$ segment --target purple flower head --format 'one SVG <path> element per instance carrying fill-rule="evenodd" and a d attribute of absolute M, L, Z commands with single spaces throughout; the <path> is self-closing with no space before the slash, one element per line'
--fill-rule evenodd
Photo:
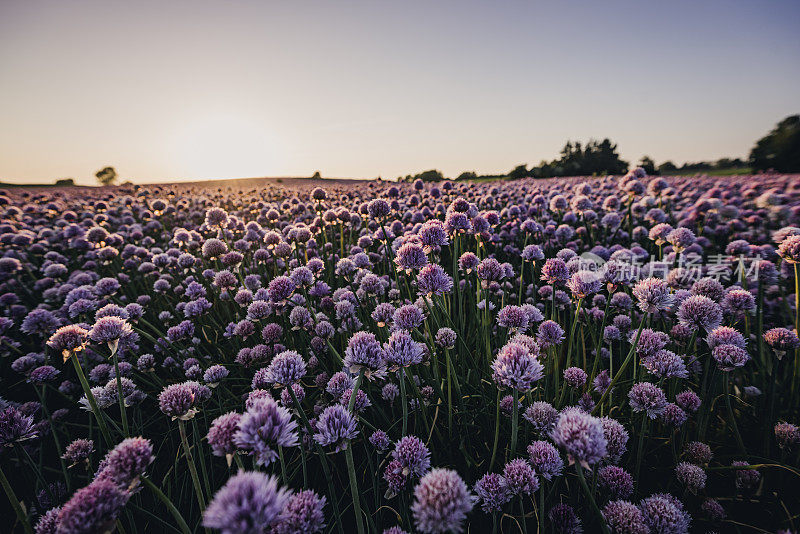
<path fill-rule="evenodd" d="M 551 320 L 547 320 L 540 323 L 537 332 L 537 342 L 543 349 L 560 344 L 564 339 L 564 331 L 559 324 Z"/>
<path fill-rule="evenodd" d="M 709 333 L 706 339 L 709 348 L 713 349 L 719 345 L 734 345 L 742 349 L 746 349 L 746 342 L 743 335 L 738 331 L 733 328 L 725 326 L 720 326 Z"/>
<path fill-rule="evenodd" d="M 502 327 L 517 330 L 525 330 L 528 325 L 528 315 L 521 307 L 513 305 L 507 305 L 498 312 L 497 319 L 498 325 Z"/>
<path fill-rule="evenodd" d="M 680 462 L 675 469 L 677 479 L 681 484 L 685 486 L 687 490 L 694 494 L 696 494 L 705 488 L 707 476 L 703 469 L 691 463 L 685 462 Z"/>
<path fill-rule="evenodd" d="M 206 438 L 212 451 L 213 455 L 221 457 L 229 457 L 235 453 L 237 449 L 234 437 L 238 429 L 238 425 L 241 418 L 241 414 L 234 412 L 229 412 L 216 418 L 211 424 Z"/>
<path fill-rule="evenodd" d="M 629 501 L 621 500 L 614 500 L 606 504 L 602 510 L 602 514 L 607 524 L 611 529 L 614 534 L 650 534 L 650 529 L 646 523 L 642 511 L 635 505 Z"/>
<path fill-rule="evenodd" d="M 384 352 L 386 361 L 390 367 L 395 368 L 406 367 L 421 363 L 425 350 L 424 345 L 414 340 L 409 332 L 405 330 L 396 330 L 390 336 L 388 341 L 384 346 Z"/>
<path fill-rule="evenodd" d="M 634 412 L 646 412 L 647 416 L 653 419 L 662 414 L 667 404 L 667 401 L 663 390 L 654 384 L 647 382 L 642 382 L 634 384 L 628 394 L 629 402 L 631 407 Z"/>
<path fill-rule="evenodd" d="M 28 381 L 34 384 L 40 385 L 55 380 L 60 371 L 51 365 L 43 365 L 33 369 L 29 374 Z"/>
<path fill-rule="evenodd" d="M 378 452 L 382 452 L 389 448 L 391 442 L 387 434 L 382 430 L 375 430 L 369 438 L 370 443 L 373 445 Z"/>
<path fill-rule="evenodd" d="M 300 381 L 306 375 L 306 364 L 301 355 L 295 351 L 288 350 L 277 354 L 266 369 L 266 374 L 265 381 L 275 387 L 283 387 L 290 386 Z"/>
<path fill-rule="evenodd" d="M 219 384 L 219 382 L 228 376 L 229 372 L 224 366 L 220 365 L 213 365 L 205 370 L 203 376 L 203 381 L 210 387 L 214 387 Z"/>
<path fill-rule="evenodd" d="M 443 348 L 451 349 L 455 347 L 455 343 L 457 339 L 457 334 L 451 329 L 447 327 L 441 327 L 437 332 L 435 336 L 435 343 L 439 346 Z"/>
<path fill-rule="evenodd" d="M 413 304 L 409 304 L 401 307 L 396 310 L 393 316 L 394 327 L 406 330 L 412 330 L 422 325 L 425 317 L 421 309 L 417 306 Z"/>
<path fill-rule="evenodd" d="M 380 344 L 372 333 L 360 331 L 352 335 L 345 350 L 344 367 L 352 373 L 358 373 L 363 368 L 368 378 L 380 378 L 385 375 L 386 367 L 386 362 L 384 352 Z"/>
<path fill-rule="evenodd" d="M 159 407 L 163 413 L 175 419 L 180 419 L 184 420 L 191 419 L 197 412 L 195 406 L 198 401 L 195 388 L 187 383 L 182 383 L 166 386 L 159 395 Z"/>
<path fill-rule="evenodd" d="M 700 465 L 704 465 L 709 463 L 713 457 L 713 454 L 710 447 L 705 443 L 697 441 L 688 442 L 683 453 L 690 462 Z"/>
<path fill-rule="evenodd" d="M 492 364 L 493 373 L 492 377 L 499 386 L 513 389 L 524 392 L 530 390 L 535 382 L 543 377 L 543 365 L 530 352 L 527 347 L 519 343 L 510 342 L 501 349 Z"/>
<path fill-rule="evenodd" d="M 398 440 L 392 453 L 392 457 L 399 462 L 402 468 L 404 476 L 419 477 L 425 474 L 430 468 L 430 452 L 425 444 L 418 438 L 412 435 L 408 435 Z"/>
<path fill-rule="evenodd" d="M 603 434 L 607 441 L 608 460 L 612 463 L 616 463 L 620 461 L 621 457 L 626 452 L 629 435 L 621 423 L 607 416 L 601 418 L 601 423 L 603 430 Z"/>
<path fill-rule="evenodd" d="M 572 367 L 565 369 L 563 375 L 565 383 L 568 387 L 577 388 L 582 387 L 586 383 L 588 376 L 586 372 L 582 369 L 578 367 Z"/>
<path fill-rule="evenodd" d="M 98 478 L 87 486 L 75 492 L 68 502 L 61 509 L 58 515 L 57 526 L 57 534 L 74 534 L 95 533 L 111 531 L 123 507 L 131 495 L 112 481 L 105 478 Z"/>
<path fill-rule="evenodd" d="M 563 462 L 557 449 L 550 443 L 546 441 L 533 441 L 527 448 L 530 463 L 535 469 L 537 474 L 548 480 L 552 480 L 552 478 L 560 475 L 563 468 Z"/>
<path fill-rule="evenodd" d="M 688 414 L 680 407 L 676 404 L 672 403 L 668 403 L 661 415 L 662 421 L 666 424 L 675 428 L 679 427 L 685 423 L 688 418 Z"/>
<path fill-rule="evenodd" d="M 583 299 L 599 291 L 602 283 L 600 278 L 596 272 L 588 270 L 579 270 L 571 276 L 567 284 L 574 298 Z"/>
<path fill-rule="evenodd" d="M 669 350 L 661 349 L 651 356 L 642 358 L 641 363 L 649 372 L 658 378 L 662 378 L 666 379 L 671 378 L 688 378 L 689 375 L 682 357 Z"/>
<path fill-rule="evenodd" d="M 475 492 L 481 504 L 483 511 L 488 513 L 497 512 L 501 510 L 504 504 L 510 501 L 511 497 L 507 483 L 503 476 L 495 473 L 487 473 L 480 479 L 476 483 L 474 487 Z"/>
<path fill-rule="evenodd" d="M 539 482 L 533 469 L 527 461 L 521 458 L 517 458 L 508 462 L 505 466 L 503 471 L 503 475 L 510 493 L 513 495 L 530 495 L 539 488 Z"/>
<path fill-rule="evenodd" d="M 659 311 L 668 309 L 671 305 L 673 301 L 673 297 L 666 282 L 663 280 L 651 277 L 640 281 L 635 285 L 632 291 L 634 297 L 637 299 L 640 309 L 646 313 L 653 313 Z"/>
<path fill-rule="evenodd" d="M 62 457 L 65 460 L 69 462 L 73 465 L 77 464 L 88 459 L 94 451 L 94 444 L 93 440 L 80 438 L 72 441 L 66 448 Z"/>
<path fill-rule="evenodd" d="M 422 245 L 414 242 L 407 242 L 397 250 L 394 261 L 399 269 L 404 270 L 408 273 L 412 271 L 419 270 L 428 265 L 428 259 Z"/>
<path fill-rule="evenodd" d="M 731 371 L 736 368 L 744 366 L 750 358 L 747 351 L 738 346 L 730 344 L 716 346 L 712 351 L 712 355 L 717 364 L 718 368 L 723 371 Z"/>
<path fill-rule="evenodd" d="M 326 503 L 326 497 L 321 497 L 312 490 L 303 490 L 292 495 L 286 503 L 271 532 L 275 534 L 314 534 L 322 531 L 325 527 L 324 507 Z"/>
<path fill-rule="evenodd" d="M 254 455 L 258 465 L 268 465 L 278 457 L 277 447 L 292 447 L 298 445 L 297 423 L 292 420 L 291 414 L 286 408 L 279 406 L 277 402 L 270 398 L 262 398 L 254 401 L 239 420 L 238 429 L 234 436 L 234 440 L 237 447 L 250 452 Z"/>
<path fill-rule="evenodd" d="M 292 296 L 296 288 L 295 282 L 290 278 L 286 276 L 279 276 L 270 281 L 267 289 L 270 300 L 274 303 L 278 304 L 282 304 Z"/>
<path fill-rule="evenodd" d="M 694 413 L 698 410 L 701 404 L 701 400 L 697 394 L 690 390 L 686 390 L 676 395 L 676 404 L 686 411 Z"/>
<path fill-rule="evenodd" d="M 571 506 L 567 504 L 557 504 L 551 508 L 548 514 L 548 518 L 554 530 L 558 534 L 581 534 L 583 531 L 582 523 Z"/>
<path fill-rule="evenodd" d="M 561 412 L 550 435 L 552 440 L 566 451 L 571 462 L 578 462 L 584 465 L 590 465 L 598 462 L 607 456 L 607 440 L 604 434 L 602 423 L 600 419 L 594 417 L 575 407 L 568 407 Z"/>
<path fill-rule="evenodd" d="M 266 532 L 276 521 L 289 502 L 290 494 L 287 490 L 279 487 L 276 477 L 259 472 L 240 472 L 230 478 L 222 488 L 216 493 L 203 514 L 203 526 L 219 530 L 223 534 L 250 534 L 256 532 Z"/>
<path fill-rule="evenodd" d="M 414 501 L 411 508 L 416 529 L 423 534 L 434 534 L 450 532 L 460 534 L 463 530 L 463 523 L 467 515 L 473 508 L 475 499 L 462 479 L 456 472 L 448 469 L 438 468 L 431 471 L 424 476 L 414 490 Z"/>
<path fill-rule="evenodd" d="M 558 411 L 549 403 L 542 401 L 535 401 L 526 409 L 523 415 L 524 419 L 528 421 L 539 434 L 548 434 L 558 418 Z"/>
<path fill-rule="evenodd" d="M 721 306 L 707 297 L 700 295 L 694 295 L 684 300 L 678 308 L 677 317 L 681 324 L 685 325 L 693 330 L 702 329 L 709 332 L 717 328 L 722 323 L 723 315 Z"/>
<path fill-rule="evenodd" d="M 324 409 L 319 418 L 316 424 L 317 433 L 313 437 L 321 446 L 332 446 L 334 452 L 339 452 L 343 450 L 347 447 L 348 440 L 353 439 L 358 433 L 357 424 L 355 419 L 351 413 L 343 405 L 335 404 Z"/>
<path fill-rule="evenodd" d="M 628 498 L 633 493 L 634 487 L 633 477 L 626 471 L 622 468 L 612 465 L 602 467 L 598 471 L 598 481 L 599 487 L 608 493 L 612 499 Z"/>
<path fill-rule="evenodd" d="M 782 449 L 790 448 L 793 444 L 800 443 L 800 428 L 796 425 L 785 422 L 778 422 L 774 428 L 774 432 L 778 445 Z"/>
<path fill-rule="evenodd" d="M 78 325 L 68 325 L 58 328 L 52 335 L 47 342 L 48 346 L 59 352 L 82 350 L 90 333 L 85 329 Z"/>
<path fill-rule="evenodd" d="M 778 351 L 784 352 L 792 350 L 800 346 L 800 339 L 795 331 L 784 328 L 773 328 L 764 333 L 763 337 L 767 344 L 775 350 Z"/>
<path fill-rule="evenodd" d="M 542 267 L 541 276 L 542 280 L 550 284 L 556 285 L 565 283 L 569 279 L 569 274 L 565 262 L 559 258 L 548 258 Z"/>
<path fill-rule="evenodd" d="M 95 478 L 111 480 L 123 490 L 129 490 L 137 486 L 140 478 L 155 458 L 153 452 L 153 447 L 150 440 L 140 437 L 126 438 L 107 454 L 99 466 Z"/>
<path fill-rule="evenodd" d="M 97 320 L 92 328 L 89 332 L 89 337 L 93 342 L 100 343 L 107 343 L 112 344 L 129 335 L 133 332 L 129 323 L 124 319 L 114 316 L 107 316 Z"/>
<path fill-rule="evenodd" d="M 667 534 L 688 534 L 691 520 L 691 516 L 684 510 L 681 502 L 670 494 L 655 494 L 642 500 L 639 506 L 644 517 L 645 522 L 652 532 Z"/>

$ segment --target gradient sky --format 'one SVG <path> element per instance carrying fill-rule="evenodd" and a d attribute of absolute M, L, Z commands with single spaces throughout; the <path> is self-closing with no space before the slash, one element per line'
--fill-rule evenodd
<path fill-rule="evenodd" d="M 45 182 L 72 176 L 80 183 L 94 183 L 93 172 L 106 165 L 115 166 L 122 178 L 138 182 L 253 176 L 307 176 L 317 169 L 325 176 L 391 178 L 436 167 L 451 177 L 463 171 L 503 172 L 522 162 L 533 164 L 556 157 L 565 140 L 607 136 L 618 143 L 622 157 L 635 162 L 646 153 L 659 162 L 746 157 L 753 142 L 783 117 L 800 111 L 800 1 L 768 1 L 490 1 L 246 2 L 162 1 L 0 0 L 0 181 Z"/>

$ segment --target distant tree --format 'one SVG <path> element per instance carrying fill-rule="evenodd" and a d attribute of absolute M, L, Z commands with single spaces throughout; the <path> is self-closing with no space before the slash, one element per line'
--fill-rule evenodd
<path fill-rule="evenodd" d="M 639 163 L 639 166 L 643 168 L 648 175 L 653 175 L 657 174 L 655 163 L 650 157 L 645 155 L 642 158 Z"/>
<path fill-rule="evenodd" d="M 104 186 L 111 185 L 117 180 L 118 176 L 116 170 L 112 167 L 108 166 L 98 171 L 95 175 L 99 183 Z"/>
<path fill-rule="evenodd" d="M 477 174 L 475 172 L 471 171 L 465 171 L 460 174 L 456 179 L 458 181 L 469 180 L 473 180 L 477 178 Z"/>
<path fill-rule="evenodd" d="M 528 169 L 526 164 L 520 164 L 513 169 L 508 173 L 508 177 L 512 179 L 519 179 L 524 178 L 530 176 Z"/>
<path fill-rule="evenodd" d="M 768 134 L 756 142 L 749 156 L 750 164 L 753 170 L 760 171 L 772 169 L 778 172 L 800 172 L 800 115 L 793 115 L 784 119 Z"/>
<path fill-rule="evenodd" d="M 659 165 L 657 169 L 660 174 L 666 174 L 671 173 L 677 170 L 677 166 L 673 162 L 669 160 Z"/>
<path fill-rule="evenodd" d="M 316 172 L 312 175 L 312 179 L 321 179 L 321 175 L 319 171 L 314 171 Z"/>
<path fill-rule="evenodd" d="M 72 178 L 62 178 L 64 179 L 60 179 L 56 180 L 55 185 L 58 186 L 74 186 L 75 184 L 74 179 Z"/>
<path fill-rule="evenodd" d="M 438 182 L 444 180 L 444 176 L 440 171 L 432 169 L 420 173 L 412 177 L 407 177 L 407 181 L 414 181 L 418 179 L 422 180 L 424 182 Z"/>

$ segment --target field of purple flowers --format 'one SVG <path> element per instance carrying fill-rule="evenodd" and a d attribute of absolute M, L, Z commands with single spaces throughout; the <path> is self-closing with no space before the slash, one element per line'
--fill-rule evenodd
<path fill-rule="evenodd" d="M 689 532 L 797 532 L 800 522 L 800 346 L 798 339 L 798 264 L 800 260 L 800 177 L 776 175 L 717 178 L 648 177 L 639 168 L 623 177 L 429 184 L 269 182 L 259 187 L 182 185 L 88 189 L 17 189 L 0 192 L 0 477 L 4 532 L 47 533 L 428 533 L 460 532 L 678 534 Z"/>

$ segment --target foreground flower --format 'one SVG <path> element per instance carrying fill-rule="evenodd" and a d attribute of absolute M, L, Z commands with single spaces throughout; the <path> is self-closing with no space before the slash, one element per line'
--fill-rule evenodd
<path fill-rule="evenodd" d="M 245 414 L 240 418 L 234 440 L 238 447 L 254 454 L 257 465 L 268 465 L 278 457 L 278 447 L 292 447 L 298 445 L 297 423 L 292 419 L 291 414 L 286 408 L 278 405 L 276 401 L 270 398 L 259 398 L 252 403 Z"/>
<path fill-rule="evenodd" d="M 241 472 L 231 478 L 215 495 L 203 514 L 203 525 L 207 528 L 217 529 L 223 534 L 241 534 L 264 533 L 274 524 L 289 501 L 290 493 L 285 489 L 279 488 L 276 477 L 259 472 Z"/>
<path fill-rule="evenodd" d="M 411 507 L 416 528 L 422 533 L 429 534 L 452 532 L 460 534 L 463 530 L 463 523 L 467 515 L 473 508 L 475 499 L 462 479 L 455 471 L 442 468 L 432 470 L 421 479 L 414 491 L 414 502 Z"/>
<path fill-rule="evenodd" d="M 85 487 L 77 491 L 72 497 L 61 509 L 58 515 L 58 534 L 82 534 L 111 532 L 122 509 L 129 499 L 130 495 L 111 480 L 102 478 L 96 480 Z"/>
<path fill-rule="evenodd" d="M 568 407 L 561 412 L 550 435 L 553 441 L 567 452 L 570 463 L 577 462 L 585 466 L 591 465 L 600 461 L 607 455 L 607 442 L 600 419 L 594 417 L 575 407 Z"/>
<path fill-rule="evenodd" d="M 320 416 L 316 424 L 317 433 L 313 436 L 314 440 L 322 446 L 332 446 L 334 452 L 338 452 L 342 450 L 346 447 L 349 440 L 354 438 L 358 433 L 357 424 L 355 419 L 349 410 L 343 406 L 338 404 L 327 407 Z"/>
<path fill-rule="evenodd" d="M 528 391 L 532 388 L 534 383 L 543 377 L 543 365 L 532 355 L 527 347 L 519 343 L 511 342 L 503 347 L 492 364 L 493 378 L 498 385 L 524 392 Z"/>
<path fill-rule="evenodd" d="M 292 495 L 280 514 L 272 531 L 275 534 L 313 534 L 322 531 L 325 527 L 324 507 L 326 503 L 326 498 L 320 496 L 312 490 L 304 490 Z"/>

